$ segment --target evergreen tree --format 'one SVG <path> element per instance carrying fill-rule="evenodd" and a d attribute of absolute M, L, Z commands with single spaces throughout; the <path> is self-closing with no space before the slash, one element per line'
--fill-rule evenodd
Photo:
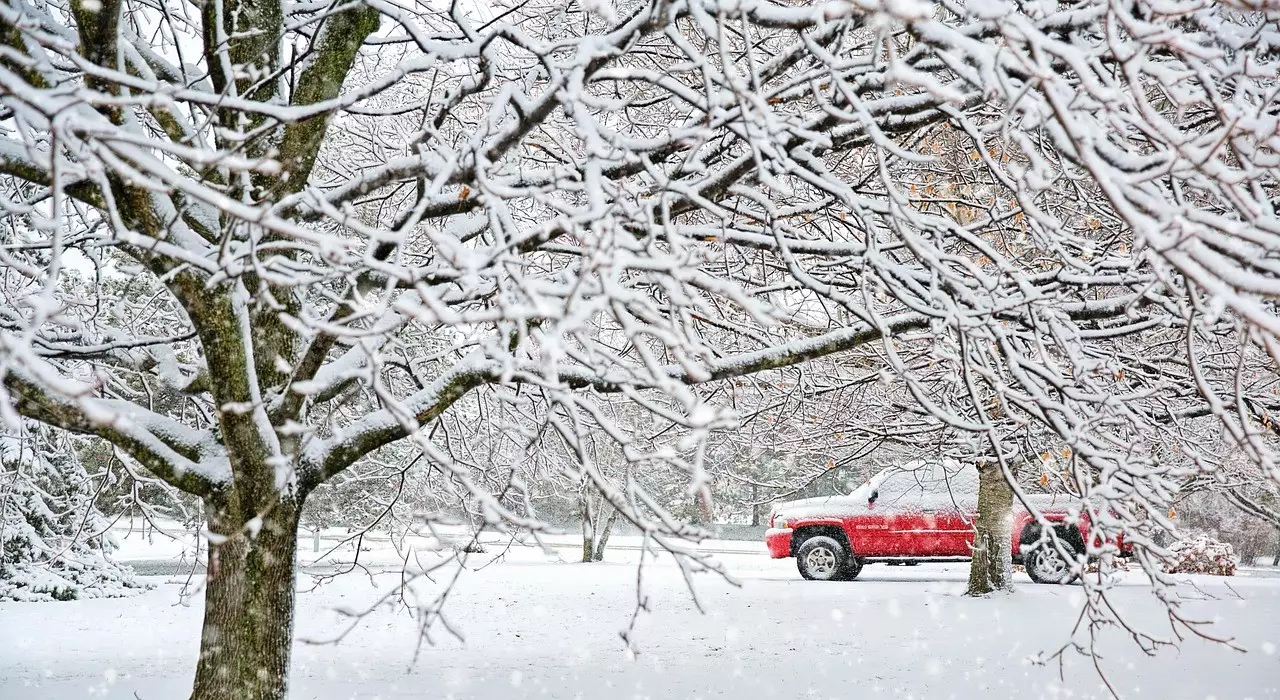
<path fill-rule="evenodd" d="M 22 434 L 0 433 L 0 600 L 39 601 L 126 596 L 145 587 L 135 580 L 131 569 L 111 561 L 107 556 L 113 548 L 107 521 L 93 503 L 106 474 L 87 472 L 76 439 L 63 431 L 26 424 Z"/>

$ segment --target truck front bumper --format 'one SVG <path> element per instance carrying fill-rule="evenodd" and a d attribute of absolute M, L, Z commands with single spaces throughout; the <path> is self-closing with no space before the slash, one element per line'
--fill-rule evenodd
<path fill-rule="evenodd" d="M 791 546 L 791 542 L 793 530 L 789 528 L 781 529 L 770 528 L 765 532 L 765 542 L 771 558 L 786 558 L 792 556 Z"/>

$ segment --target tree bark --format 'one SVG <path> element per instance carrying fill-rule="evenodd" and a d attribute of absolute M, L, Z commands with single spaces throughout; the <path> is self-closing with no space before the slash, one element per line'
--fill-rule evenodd
<path fill-rule="evenodd" d="M 759 503 L 758 484 L 752 484 L 752 516 L 751 525 L 754 527 L 759 526 L 760 520 L 761 504 Z"/>
<path fill-rule="evenodd" d="M 581 512 L 583 537 L 582 562 L 587 563 L 592 562 L 594 553 L 596 533 L 593 510 L 590 493 L 584 488 L 581 494 L 580 508 Z"/>
<path fill-rule="evenodd" d="M 1012 563 L 1011 554 L 1013 493 L 998 464 L 990 463 L 979 466 L 978 516 L 974 524 L 975 532 L 968 589 L 965 595 L 974 596 L 987 595 L 995 590 L 1012 590 Z"/>
<path fill-rule="evenodd" d="M 486 524 L 483 516 L 480 512 L 478 504 L 476 510 L 468 516 L 468 520 L 471 536 L 464 548 L 464 553 L 475 554 L 487 552 L 479 538 Z"/>
<path fill-rule="evenodd" d="M 618 510 L 615 508 L 611 508 L 611 512 L 606 521 L 603 529 L 598 536 L 593 556 L 593 561 L 603 561 L 605 549 L 613 526 L 618 515 Z"/>
<path fill-rule="evenodd" d="M 191 700 L 283 700 L 286 696 L 293 628 L 298 517 L 301 504 L 288 501 L 275 504 L 263 517 L 263 524 L 255 536 L 243 528 L 246 518 L 233 516 L 212 506 L 206 509 L 211 514 L 208 531 L 227 538 L 210 545 L 203 628 L 200 650 Z"/>

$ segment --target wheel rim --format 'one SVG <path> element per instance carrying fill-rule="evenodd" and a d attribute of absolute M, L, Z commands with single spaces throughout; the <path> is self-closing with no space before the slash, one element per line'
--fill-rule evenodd
<path fill-rule="evenodd" d="M 820 546 L 811 550 L 806 556 L 805 560 L 806 566 L 810 573 L 818 577 L 827 577 L 833 574 L 836 569 L 837 559 L 835 553 L 828 548 Z"/>
<path fill-rule="evenodd" d="M 1039 578 L 1046 580 L 1055 581 L 1063 580 L 1067 576 L 1068 564 L 1065 558 L 1054 547 L 1044 547 L 1038 551 L 1034 563 L 1034 569 Z"/>

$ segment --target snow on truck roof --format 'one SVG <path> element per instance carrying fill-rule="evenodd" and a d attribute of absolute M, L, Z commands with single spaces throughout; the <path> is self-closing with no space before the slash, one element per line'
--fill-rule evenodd
<path fill-rule="evenodd" d="M 937 462 L 919 460 L 883 469 L 846 495 L 834 495 L 779 503 L 774 509 L 775 514 L 816 516 L 845 514 L 855 511 L 867 511 L 873 501 L 881 507 L 920 508 L 957 506 L 976 507 L 978 488 L 978 475 L 976 467 L 953 460 Z M 1066 494 L 1028 494 L 1028 499 L 1038 510 L 1049 507 L 1063 508 L 1078 500 Z M 1015 499 L 1014 507 L 1018 508 L 1022 505 Z"/>

